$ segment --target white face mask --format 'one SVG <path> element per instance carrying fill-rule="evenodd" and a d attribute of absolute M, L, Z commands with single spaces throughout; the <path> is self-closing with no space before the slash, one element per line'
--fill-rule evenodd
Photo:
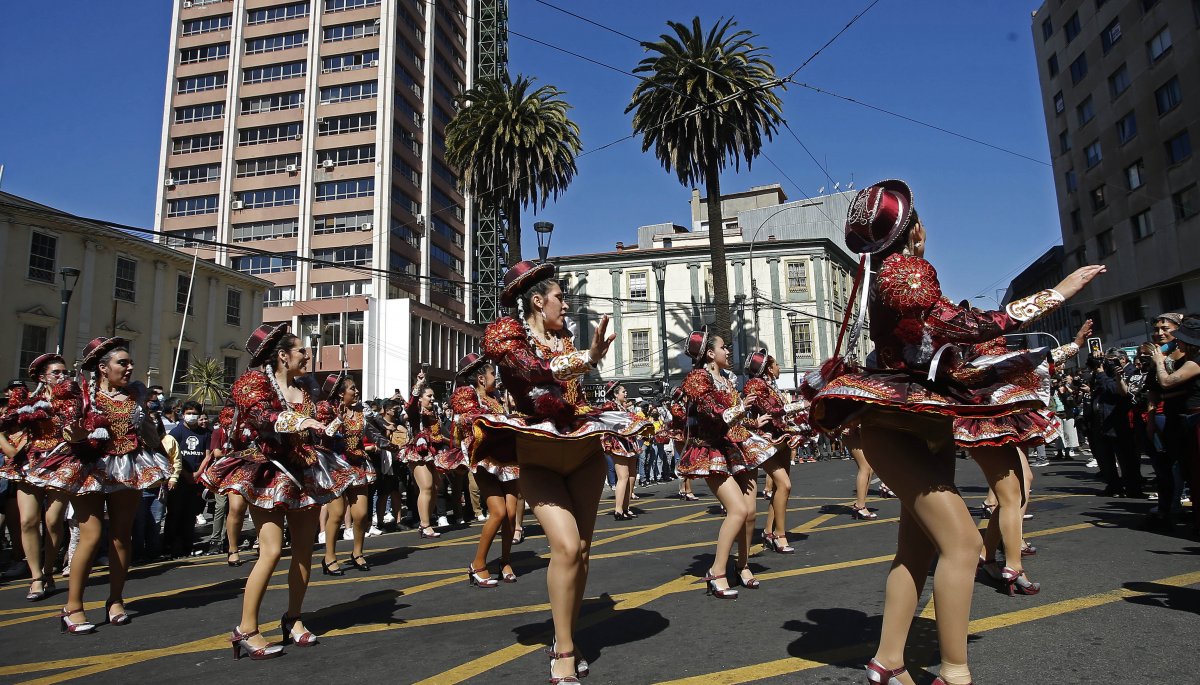
<path fill-rule="evenodd" d="M 192 414 L 186 414 L 183 418 L 186 425 L 191 426 L 196 425 L 199 420 L 199 416 Z"/>

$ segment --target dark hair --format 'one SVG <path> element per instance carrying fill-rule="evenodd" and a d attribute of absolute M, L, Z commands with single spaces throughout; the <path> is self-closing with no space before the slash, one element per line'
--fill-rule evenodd
<path fill-rule="evenodd" d="M 724 332 L 710 331 L 703 346 L 700 350 L 697 357 L 692 358 L 694 368 L 702 368 L 707 361 L 707 353 L 715 348 L 715 339 L 719 337 L 724 341 L 728 340 Z"/>
<path fill-rule="evenodd" d="M 299 337 L 291 333 L 284 333 L 271 349 L 269 355 L 266 360 L 265 364 L 270 367 L 272 371 L 278 371 L 279 362 L 278 354 L 280 351 L 289 352 L 296 347 L 295 343 L 299 341 Z"/>
<path fill-rule="evenodd" d="M 192 410 L 196 411 L 198 413 L 202 413 L 203 409 L 202 405 L 198 402 L 190 400 L 182 402 L 182 411 L 185 412 Z"/>
<path fill-rule="evenodd" d="M 328 399 L 332 401 L 336 399 L 336 401 L 340 402 L 345 389 L 345 385 L 347 381 L 354 381 L 353 377 L 346 375 L 340 376 L 332 390 Z"/>
<path fill-rule="evenodd" d="M 96 367 L 96 371 L 101 364 L 107 364 L 117 352 L 122 352 L 129 353 L 128 347 L 118 346 L 109 350 L 97 360 Z"/>
<path fill-rule="evenodd" d="M 490 370 L 494 368 L 493 362 L 486 361 L 479 365 L 469 376 L 473 385 L 478 385 L 480 377 L 486 374 Z"/>
<path fill-rule="evenodd" d="M 540 295 L 545 296 L 553 287 L 559 284 L 554 278 L 547 278 L 530 285 L 527 289 L 520 294 L 518 299 L 525 317 L 533 312 L 532 305 L 532 299 L 534 295 Z"/>

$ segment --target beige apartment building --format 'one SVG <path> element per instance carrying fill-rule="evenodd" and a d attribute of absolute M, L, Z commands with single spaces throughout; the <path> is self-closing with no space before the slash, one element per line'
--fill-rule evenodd
<path fill-rule="evenodd" d="M 1200 226 L 1200 162 L 1194 152 L 1200 133 L 1200 0 L 1048 0 L 1033 14 L 1032 28 L 1054 172 L 1067 272 L 1083 264 L 1102 263 L 1109 269 L 1070 304 L 1072 322 L 1093 318 L 1106 345 L 1136 344 L 1146 336 L 1146 320 L 1164 311 L 1200 311 L 1200 250 L 1196 249 Z"/>
<path fill-rule="evenodd" d="M 221 362 L 227 384 L 247 369 L 246 341 L 261 322 L 262 309 L 257 305 L 271 283 L 203 260 L 196 260 L 193 278 L 193 256 L 100 223 L 80 219 L 20 197 L 0 192 L 0 253 L 5 257 L 0 276 L 8 338 L 0 347 L 0 368 L 10 378 L 24 378 L 27 366 L 37 355 L 57 350 L 60 331 L 66 334 L 63 355 L 71 364 L 93 337 L 118 335 L 130 339 L 136 378 L 150 385 L 160 384 L 179 397 L 190 392 L 182 377 L 190 362 L 209 358 Z M 64 328 L 62 317 L 61 293 L 67 285 L 72 291 Z M 179 373 L 170 374 L 179 347 Z"/>
<path fill-rule="evenodd" d="M 240 272 L 270 281 L 260 305 L 266 322 L 287 321 L 317 347 L 320 370 L 347 369 L 362 381 L 366 397 L 390 395 L 395 388 L 407 388 L 418 366 L 428 365 L 431 378 L 449 379 L 460 355 L 477 348 L 481 329 L 468 323 L 473 208 L 444 157 L 444 127 L 456 111 L 455 97 L 473 84 L 478 0 L 175 0 L 163 122 L 156 228 L 170 235 L 160 239 Z"/>

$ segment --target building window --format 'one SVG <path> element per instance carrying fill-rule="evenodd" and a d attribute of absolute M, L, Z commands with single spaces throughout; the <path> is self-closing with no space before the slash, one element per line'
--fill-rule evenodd
<path fill-rule="evenodd" d="M 1138 159 L 1135 163 L 1125 168 L 1125 174 L 1128 190 L 1134 190 L 1140 187 L 1144 184 L 1144 166 L 1142 160 Z"/>
<path fill-rule="evenodd" d="M 1131 324 L 1143 321 L 1144 317 L 1140 296 L 1134 296 L 1121 301 L 1123 321 L 1126 324 Z"/>
<path fill-rule="evenodd" d="M 334 248 L 325 248 L 312 250 L 312 258 L 317 261 L 312 264 L 313 269 L 353 266 L 370 266 L 372 255 L 372 245 L 357 245 L 353 246 Z"/>
<path fill-rule="evenodd" d="M 190 289 L 191 281 L 188 275 L 178 274 L 177 279 L 177 294 L 176 311 L 181 314 L 185 312 L 189 315 L 194 314 L 194 303 L 189 300 Z"/>
<path fill-rule="evenodd" d="M 1164 27 L 1161 31 L 1154 36 L 1147 44 L 1147 49 L 1151 64 L 1153 64 L 1160 60 L 1172 47 L 1172 42 L 1169 27 Z"/>
<path fill-rule="evenodd" d="M 309 16 L 309 3 L 306 1 L 252 10 L 247 12 L 247 25 L 255 25 L 304 17 Z"/>
<path fill-rule="evenodd" d="M 1169 164 L 1177 164 L 1188 158 L 1192 154 L 1189 131 L 1185 130 L 1169 140 L 1165 143 L 1167 154 Z"/>
<path fill-rule="evenodd" d="M 295 290 L 294 286 L 279 286 L 270 288 L 264 293 L 263 307 L 291 306 L 295 300 Z"/>
<path fill-rule="evenodd" d="M 231 388 L 238 378 L 238 358 L 225 356 L 223 363 L 223 381 L 227 389 Z"/>
<path fill-rule="evenodd" d="M 302 137 L 303 125 L 299 121 L 281 124 L 238 130 L 238 146 L 245 146 L 263 144 L 288 140 L 298 140 Z"/>
<path fill-rule="evenodd" d="M 288 172 L 297 173 L 301 156 L 297 153 L 288 155 L 242 160 L 238 160 L 235 175 L 239 178 L 250 177 Z"/>
<path fill-rule="evenodd" d="M 266 240 L 282 238 L 292 238 L 298 236 L 298 219 L 285 219 L 284 220 L 243 224 L 233 224 L 232 229 L 233 242 L 244 242 L 256 240 Z"/>
<path fill-rule="evenodd" d="M 1182 93 L 1178 77 L 1172 77 L 1169 81 L 1155 91 L 1155 100 L 1158 113 L 1160 116 L 1172 110 L 1179 105 L 1182 99 Z"/>
<path fill-rule="evenodd" d="M 1072 85 L 1077 84 L 1088 74 L 1088 65 L 1086 57 L 1086 53 L 1081 53 L 1078 58 L 1071 63 L 1070 70 L 1072 81 Z"/>
<path fill-rule="evenodd" d="M 177 356 L 178 361 L 174 371 L 171 393 L 178 395 L 186 395 L 190 393 L 188 385 L 184 380 L 187 376 L 187 372 L 190 365 L 190 351 L 187 349 L 177 349 Z"/>
<path fill-rule="evenodd" d="M 1064 154 L 1070 151 L 1072 148 L 1071 136 L 1068 130 L 1064 130 L 1059 133 L 1060 154 Z"/>
<path fill-rule="evenodd" d="M 373 212 L 360 212 L 320 216 L 314 218 L 314 234 L 318 235 L 360 231 L 364 225 L 370 225 L 373 221 Z"/>
<path fill-rule="evenodd" d="M 1078 187 L 1077 175 L 1073 169 L 1070 169 L 1065 172 L 1065 184 L 1067 192 L 1075 192 Z"/>
<path fill-rule="evenodd" d="M 227 294 L 226 323 L 235 326 L 241 326 L 241 307 L 242 295 L 241 291 L 229 287 Z"/>
<path fill-rule="evenodd" d="M 1081 214 L 1079 209 L 1075 209 L 1070 212 L 1069 217 L 1070 224 L 1073 232 L 1078 233 L 1082 231 L 1082 227 Z"/>
<path fill-rule="evenodd" d="M 1153 232 L 1153 227 L 1151 217 L 1149 210 L 1145 210 L 1133 216 L 1130 221 L 1133 237 L 1135 241 L 1143 239 L 1150 236 Z"/>
<path fill-rule="evenodd" d="M 1182 283 L 1173 283 L 1160 289 L 1159 293 L 1162 311 L 1169 312 L 1176 312 L 1187 311 L 1186 302 Z"/>
<path fill-rule="evenodd" d="M 232 266 L 235 270 L 246 274 L 253 275 L 294 271 L 296 262 L 294 253 L 271 255 L 252 255 L 233 257 Z"/>
<path fill-rule="evenodd" d="M 1137 134 L 1137 124 L 1134 112 L 1131 110 L 1117 122 L 1116 127 L 1118 139 L 1119 143 L 1123 145 L 1133 139 Z"/>
<path fill-rule="evenodd" d="M 290 186 L 247 191 L 243 191 L 238 197 L 243 203 L 244 208 L 256 208 L 298 205 L 300 188 L 296 186 Z"/>
<path fill-rule="evenodd" d="M 378 35 L 380 31 L 379 23 L 373 20 L 362 22 L 325 27 L 322 31 L 322 42 L 336 42 L 370 36 Z"/>
<path fill-rule="evenodd" d="M 1118 69 L 1111 74 L 1108 80 L 1109 84 L 1111 97 L 1115 99 L 1126 91 L 1131 86 L 1131 81 L 1128 70 L 1127 65 L 1123 63 Z"/>
<path fill-rule="evenodd" d="M 371 282 L 366 280 L 346 281 L 315 284 L 311 286 L 311 299 L 327 299 L 348 296 L 369 296 L 371 292 Z"/>
<path fill-rule="evenodd" d="M 807 294 L 808 290 L 808 286 L 807 263 L 802 261 L 786 262 L 787 282 L 788 293 Z"/>
<path fill-rule="evenodd" d="M 224 116 L 225 103 L 209 103 L 199 105 L 176 108 L 174 111 L 174 123 L 187 123 L 219 119 Z"/>
<path fill-rule="evenodd" d="M 377 97 L 377 81 L 370 81 L 322 87 L 320 91 L 320 104 L 330 104 L 368 99 Z"/>
<path fill-rule="evenodd" d="M 31 235 L 31 243 L 29 261 L 28 278 L 34 280 L 50 283 L 54 283 L 56 276 L 55 272 L 57 241 L 57 237 L 34 232 Z"/>
<path fill-rule="evenodd" d="M 1106 207 L 1105 185 L 1100 185 L 1090 191 L 1089 195 L 1091 199 L 1092 207 L 1094 212 L 1100 211 Z"/>
<path fill-rule="evenodd" d="M 180 64 L 190 64 L 218 60 L 229 56 L 229 43 L 221 43 L 219 44 L 209 45 L 183 49 L 180 50 Z"/>
<path fill-rule="evenodd" d="M 1054 78 L 1058 73 L 1060 68 L 1057 54 L 1055 53 L 1048 58 L 1047 63 L 1048 74 L 1049 78 Z"/>
<path fill-rule="evenodd" d="M 450 241 L 455 245 L 462 248 L 464 244 L 464 238 L 462 233 L 446 220 L 435 214 L 431 218 L 431 223 L 435 232 Z"/>
<path fill-rule="evenodd" d="M 1101 32 L 1101 38 L 1102 50 L 1104 54 L 1108 53 L 1116 43 L 1120 41 L 1122 36 L 1121 28 L 1119 18 L 1114 20 Z"/>
<path fill-rule="evenodd" d="M 363 197 L 370 197 L 374 195 L 374 178 L 361 178 L 341 181 L 316 183 L 316 201 L 325 201 Z"/>
<path fill-rule="evenodd" d="M 227 83 L 227 74 L 223 72 L 210 74 L 200 75 L 178 79 L 177 84 L 177 92 L 182 94 L 212 90 L 225 87 Z"/>
<path fill-rule="evenodd" d="M 1140 0 L 1140 2 L 1143 13 L 1148 12 L 1151 8 L 1157 4 L 1158 0 Z"/>
<path fill-rule="evenodd" d="M 186 167 L 177 167 L 169 170 L 169 181 L 176 185 L 184 185 L 218 180 L 220 176 L 220 163 L 209 164 Z"/>
<path fill-rule="evenodd" d="M 1045 41 L 1049 39 L 1053 34 L 1053 26 L 1049 18 L 1042 22 L 1042 26 L 1043 40 Z"/>
<path fill-rule="evenodd" d="M 330 13 L 350 10 L 379 5 L 381 0 L 325 0 L 324 8 L 326 13 Z"/>
<path fill-rule="evenodd" d="M 374 163 L 376 156 L 376 149 L 374 143 L 359 146 L 321 150 L 317 151 L 318 163 L 323 165 L 327 160 L 333 162 L 334 166 Z"/>
<path fill-rule="evenodd" d="M 1090 95 L 1077 106 L 1077 117 L 1079 125 L 1082 126 L 1091 121 L 1095 117 L 1094 105 Z"/>
<path fill-rule="evenodd" d="M 1085 148 L 1085 155 L 1086 165 L 1089 170 L 1101 162 L 1103 157 L 1101 146 L 1099 140 L 1095 140 Z"/>
<path fill-rule="evenodd" d="M 167 200 L 167 217 L 200 215 L 218 212 L 218 195 L 213 195 L 186 198 Z"/>
<path fill-rule="evenodd" d="M 365 339 L 365 319 L 364 312 L 349 312 L 346 317 L 346 344 L 363 344 Z"/>
<path fill-rule="evenodd" d="M 325 314 L 320 316 L 322 340 L 321 344 L 325 346 L 338 345 L 342 345 L 342 323 L 340 314 Z"/>
<path fill-rule="evenodd" d="M 1108 256 L 1116 252 L 1112 229 L 1108 229 L 1097 234 L 1097 243 L 1099 251 L 1101 257 Z"/>
<path fill-rule="evenodd" d="M 223 143 L 223 134 L 219 132 L 172 139 L 172 149 L 171 154 L 185 154 L 206 151 L 221 148 Z"/>
<path fill-rule="evenodd" d="M 1081 24 L 1077 11 L 1064 23 L 1063 28 L 1067 44 L 1070 43 L 1074 38 L 1078 36 L 1081 30 Z"/>
<path fill-rule="evenodd" d="M 792 339 L 792 348 L 794 356 L 801 358 L 813 358 L 812 325 L 810 321 L 796 321 L 790 323 Z"/>
<path fill-rule="evenodd" d="M 632 366 L 650 366 L 650 332 L 647 328 L 642 330 L 633 330 L 630 332 L 631 340 L 631 346 Z"/>
<path fill-rule="evenodd" d="M 169 236 L 164 237 L 164 242 L 168 247 L 177 248 L 194 248 L 199 246 L 202 241 L 215 241 L 216 233 L 216 227 L 210 227 L 176 231 L 171 231 Z"/>
<path fill-rule="evenodd" d="M 318 122 L 318 136 L 343 134 L 376 129 L 376 112 L 367 112 L 337 117 L 325 117 L 323 122 Z"/>
<path fill-rule="evenodd" d="M 1074 256 L 1076 268 L 1081 268 L 1089 264 L 1086 253 L 1086 245 L 1082 245 L 1073 252 Z"/>
<path fill-rule="evenodd" d="M 1062 91 L 1057 92 L 1053 99 L 1054 107 L 1056 115 L 1064 113 L 1065 107 L 1065 102 Z"/>
<path fill-rule="evenodd" d="M 252 84 L 282 80 L 299 77 L 306 75 L 307 65 L 306 61 L 295 61 L 290 63 L 267 65 L 245 69 L 243 71 L 243 84 Z"/>
<path fill-rule="evenodd" d="M 630 299 L 644 300 L 648 297 L 647 272 L 633 272 L 628 275 L 629 295 Z"/>
<path fill-rule="evenodd" d="M 23 374 L 35 358 L 48 351 L 49 331 L 48 327 L 39 326 L 27 324 L 23 324 L 22 328 L 21 345 L 19 357 L 19 368 Z"/>
<path fill-rule="evenodd" d="M 1186 220 L 1196 215 L 1200 210 L 1200 193 L 1196 184 L 1194 183 L 1173 194 L 1171 198 L 1177 220 Z"/>
<path fill-rule="evenodd" d="M 306 46 L 308 42 L 308 31 L 299 31 L 292 33 L 261 37 L 246 40 L 245 49 L 246 54 L 258 54 Z"/>
<path fill-rule="evenodd" d="M 464 270 L 462 260 L 452 254 L 440 246 L 433 244 L 430 248 L 431 255 L 435 260 L 451 269 L 457 273 L 462 274 Z"/>
<path fill-rule="evenodd" d="M 136 302 L 136 273 L 137 261 L 119 255 L 116 260 L 114 291 L 114 298 L 130 302 Z"/>
<path fill-rule="evenodd" d="M 200 19 L 191 20 L 183 22 L 182 35 L 186 36 L 229 29 L 232 24 L 232 16 L 228 14 L 219 16 Z"/>
<path fill-rule="evenodd" d="M 378 65 L 379 53 L 377 49 L 360 52 L 328 56 L 323 58 L 321 63 L 322 73 L 326 73 L 360 69 Z"/>
<path fill-rule="evenodd" d="M 250 114 L 299 108 L 303 106 L 304 94 L 301 90 L 292 92 L 271 94 L 241 99 L 240 114 Z"/>

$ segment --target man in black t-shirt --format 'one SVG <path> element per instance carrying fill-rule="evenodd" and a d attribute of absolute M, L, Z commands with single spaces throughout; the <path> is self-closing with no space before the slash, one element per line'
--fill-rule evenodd
<path fill-rule="evenodd" d="M 203 406 L 193 401 L 183 402 L 181 420 L 169 433 L 178 444 L 180 463 L 168 482 L 167 511 L 164 539 L 164 548 L 174 557 L 190 555 L 193 548 L 197 514 L 202 510 L 201 488 L 196 481 L 196 470 L 209 452 L 210 432 L 199 425 Z"/>

